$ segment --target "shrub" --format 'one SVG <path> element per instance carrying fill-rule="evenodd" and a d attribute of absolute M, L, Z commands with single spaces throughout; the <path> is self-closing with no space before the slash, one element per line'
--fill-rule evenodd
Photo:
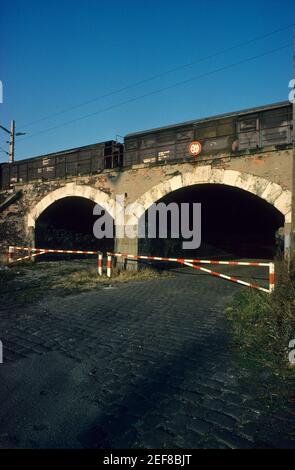
<path fill-rule="evenodd" d="M 228 310 L 228 317 L 230 321 L 234 342 L 240 350 L 249 355 L 254 355 L 265 363 L 272 362 L 282 365 L 289 365 L 288 358 L 288 346 L 291 339 L 295 338 L 295 282 L 291 272 L 288 272 L 286 265 L 282 260 L 276 260 L 276 286 L 275 290 L 271 295 L 250 289 L 239 294 L 234 298 L 233 305 Z"/>

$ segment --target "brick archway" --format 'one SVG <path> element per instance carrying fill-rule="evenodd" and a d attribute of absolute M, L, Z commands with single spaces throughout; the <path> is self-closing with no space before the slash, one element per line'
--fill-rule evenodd
<path fill-rule="evenodd" d="M 35 207 L 29 212 L 27 220 L 27 224 L 29 228 L 35 228 L 35 225 L 38 218 L 42 213 L 46 209 L 55 202 L 63 198 L 70 197 L 81 197 L 92 201 L 107 209 L 112 214 L 109 214 L 113 216 L 111 209 L 114 207 L 114 202 L 112 198 L 104 192 L 92 187 L 84 185 L 77 185 L 74 183 L 70 183 L 56 190 L 51 192 L 35 205 Z"/>
<path fill-rule="evenodd" d="M 179 189 L 198 184 L 222 184 L 235 187 L 251 193 L 261 198 L 273 206 L 285 216 L 285 223 L 290 223 L 291 219 L 291 191 L 285 190 L 278 184 L 267 179 L 250 174 L 233 170 L 214 169 L 208 165 L 194 168 L 191 172 L 181 173 L 155 186 L 138 198 L 136 202 L 140 204 L 147 210 L 151 205 L 170 193 Z"/>

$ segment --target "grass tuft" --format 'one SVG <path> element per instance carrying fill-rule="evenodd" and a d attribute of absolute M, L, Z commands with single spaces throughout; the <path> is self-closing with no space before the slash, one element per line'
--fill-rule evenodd
<path fill-rule="evenodd" d="M 52 289 L 64 289 L 67 291 L 76 290 L 90 290 L 99 286 L 133 281 L 147 281 L 170 276 L 166 273 L 157 271 L 147 268 L 136 271 L 127 271 L 114 268 L 112 271 L 112 277 L 108 278 L 106 275 L 98 276 L 96 269 L 92 268 L 93 269 L 86 269 L 72 272 L 62 276 L 58 276 L 57 282 L 53 282 Z"/>
<path fill-rule="evenodd" d="M 82 262 L 74 260 L 72 261 L 66 261 L 31 263 L 24 263 L 20 266 L 16 265 L 0 270 L 0 289 L 1 303 L 0 310 L 8 307 L 10 308 L 30 304 L 50 295 L 57 296 L 61 296 L 73 295 L 99 288 L 120 283 L 140 281 L 148 281 L 171 276 L 171 274 L 153 269 L 147 267 L 138 271 L 126 271 L 113 268 L 112 273 L 112 277 L 108 278 L 106 275 L 98 276 L 97 269 L 93 267 L 93 261 L 89 260 Z"/>

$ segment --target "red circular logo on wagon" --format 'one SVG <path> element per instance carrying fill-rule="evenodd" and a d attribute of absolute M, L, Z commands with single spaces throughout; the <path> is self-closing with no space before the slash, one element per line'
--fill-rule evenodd
<path fill-rule="evenodd" d="M 201 143 L 197 141 L 194 141 L 189 144 L 189 151 L 191 155 L 196 156 L 200 154 L 202 150 L 202 146 Z"/>

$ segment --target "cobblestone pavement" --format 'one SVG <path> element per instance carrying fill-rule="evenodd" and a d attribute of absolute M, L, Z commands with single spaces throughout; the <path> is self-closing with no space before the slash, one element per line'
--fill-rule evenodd
<path fill-rule="evenodd" d="M 169 448 L 222 448 L 295 447 L 294 441 L 290 440 L 290 430 L 294 432 L 295 410 L 270 412 L 258 397 L 256 388 L 247 377 L 248 370 L 239 371 L 229 345 L 225 309 L 235 291 L 244 287 L 190 271 L 179 270 L 173 277 L 145 282 L 133 282 L 62 298 L 52 297 L 38 301 L 29 308 L 0 311 L 2 340 L 4 349 L 4 364 L 0 366 L 1 391 L 0 434 L 0 447 Z M 240 376 L 247 378 L 241 383 Z"/>

